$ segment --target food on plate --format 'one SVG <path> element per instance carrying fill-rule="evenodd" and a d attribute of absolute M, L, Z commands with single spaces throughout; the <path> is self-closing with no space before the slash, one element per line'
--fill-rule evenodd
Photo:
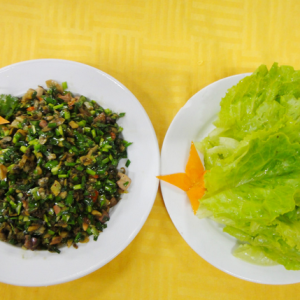
<path fill-rule="evenodd" d="M 204 154 L 205 168 L 211 171 L 206 173 L 204 180 L 207 193 L 202 197 L 197 216 L 203 217 L 210 216 L 216 221 L 225 225 L 224 231 L 237 238 L 242 243 L 234 252 L 236 256 L 261 264 L 280 263 L 287 269 L 300 270 L 300 91 L 300 71 L 296 71 L 290 66 L 279 66 L 275 63 L 269 71 L 266 66 L 262 65 L 250 76 L 243 79 L 235 86 L 229 89 L 226 95 L 221 102 L 221 109 L 215 124 L 216 128 L 201 142 L 197 145 Z"/>
<path fill-rule="evenodd" d="M 200 204 L 197 213 L 198 218 L 210 217 L 215 221 L 224 225 L 223 231 L 238 239 L 240 245 L 232 252 L 235 256 L 250 262 L 266 266 L 280 264 L 289 270 L 300 270 L 300 71 L 296 71 L 290 66 L 279 66 L 276 62 L 269 71 L 265 65 L 260 66 L 253 74 L 242 79 L 239 83 L 228 90 L 226 95 L 221 101 L 221 109 L 214 124 L 216 128 L 205 138 L 200 142 L 195 142 L 196 148 L 203 153 L 206 172 L 204 176 L 205 194 L 199 193 L 198 197 Z"/>
<path fill-rule="evenodd" d="M 199 206 L 199 200 L 203 195 L 205 191 L 204 184 L 204 177 L 205 171 L 196 149 L 194 143 L 192 142 L 188 161 L 186 166 L 185 173 L 177 173 L 168 175 L 158 176 L 156 177 L 159 179 L 172 184 L 176 186 L 186 192 L 192 206 L 195 215 Z"/>
<path fill-rule="evenodd" d="M 125 174 L 125 168 L 118 169 L 119 160 L 127 157 L 127 147 L 131 144 L 122 138 L 122 129 L 116 121 L 126 113 L 118 114 L 103 108 L 94 101 L 89 101 L 85 96 L 74 96 L 67 88 L 66 82 L 61 85 L 52 80 L 47 80 L 47 89 L 40 86 L 36 89 L 30 89 L 20 98 L 9 95 L 0 95 L 0 240 L 16 245 L 21 245 L 23 249 L 39 250 L 46 249 L 52 252 L 60 252 L 60 246 L 65 245 L 77 247 L 78 242 L 86 243 L 92 235 L 95 241 L 106 226 L 110 209 L 120 201 L 122 193 L 126 192 L 132 180 Z M 129 159 L 125 165 L 129 166 Z"/>

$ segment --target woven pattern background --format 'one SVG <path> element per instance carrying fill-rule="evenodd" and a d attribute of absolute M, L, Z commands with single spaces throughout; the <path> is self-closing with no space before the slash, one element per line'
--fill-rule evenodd
<path fill-rule="evenodd" d="M 299 28 L 300 2 L 296 0 L 101 0 L 0 0 L 0 67 L 24 60 L 43 58 L 58 58 L 78 61 L 100 69 L 114 77 L 128 87 L 139 100 L 147 112 L 154 126 L 161 147 L 167 129 L 177 112 L 193 94 L 212 82 L 230 75 L 254 71 L 262 62 L 270 67 L 274 61 L 300 68 L 300 33 Z M 165 208 L 160 191 L 158 191 L 155 203 L 149 217 L 141 231 L 130 245 L 116 258 L 98 271 L 75 281 L 55 286 L 36 288 L 16 287 L 0 283 L 1 299 L 9 300 L 22 299 L 90 299 L 228 299 L 232 300 L 249 299 L 299 299 L 300 284 L 281 286 L 260 285 L 240 280 L 218 270 L 199 257 L 184 241 L 174 227 Z"/>

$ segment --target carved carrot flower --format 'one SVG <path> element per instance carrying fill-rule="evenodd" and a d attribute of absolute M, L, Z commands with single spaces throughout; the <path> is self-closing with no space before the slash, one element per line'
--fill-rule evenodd
<path fill-rule="evenodd" d="M 4 118 L 0 116 L 0 125 L 10 123 L 10 122 L 5 119 Z"/>
<path fill-rule="evenodd" d="M 165 181 L 181 189 L 186 192 L 192 206 L 195 215 L 197 211 L 199 206 L 199 199 L 201 199 L 205 192 L 204 177 L 205 171 L 199 156 L 195 147 L 194 143 L 192 142 L 188 161 L 185 169 L 185 173 L 178 173 L 167 175 L 161 176 L 157 176 L 158 179 Z"/>

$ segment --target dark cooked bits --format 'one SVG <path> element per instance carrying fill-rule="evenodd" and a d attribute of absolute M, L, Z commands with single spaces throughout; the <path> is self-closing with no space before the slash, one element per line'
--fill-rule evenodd
<path fill-rule="evenodd" d="M 94 101 L 89 101 L 83 96 L 74 96 L 71 92 L 63 90 L 59 84 L 53 81 L 47 81 L 48 89 L 39 86 L 36 90 L 30 89 L 22 98 L 0 95 L 0 115 L 11 122 L 0 126 L 0 240 L 16 245 L 20 245 L 25 249 L 35 250 L 46 249 L 50 251 L 60 252 L 59 248 L 63 245 L 78 247 L 77 242 L 88 242 L 90 236 L 97 240 L 100 232 L 107 227 L 106 223 L 109 219 L 109 210 L 119 202 L 122 194 L 126 191 L 130 184 L 130 180 L 122 168 L 121 173 L 117 168 L 120 159 L 127 157 L 127 148 L 130 144 L 121 137 L 122 129 L 116 121 L 125 114 L 117 114 L 108 109 L 104 109 Z"/>

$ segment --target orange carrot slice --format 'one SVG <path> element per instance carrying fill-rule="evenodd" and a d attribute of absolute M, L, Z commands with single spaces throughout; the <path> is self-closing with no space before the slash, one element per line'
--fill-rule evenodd
<path fill-rule="evenodd" d="M 201 161 L 195 146 L 193 142 L 192 142 L 188 161 L 186 167 L 185 172 L 191 180 L 194 184 L 195 183 L 200 180 L 204 172 L 204 168 Z"/>
<path fill-rule="evenodd" d="M 200 203 L 199 200 L 201 199 L 205 192 L 204 182 L 203 179 L 202 180 L 198 182 L 191 188 L 186 192 L 192 206 L 192 208 L 194 212 L 195 215 L 197 211 Z"/>
<path fill-rule="evenodd" d="M 9 121 L 0 116 L 0 125 L 3 124 L 11 123 Z"/>
<path fill-rule="evenodd" d="M 97 178 L 95 179 L 99 178 L 99 175 L 89 175 L 89 178 Z"/>
<path fill-rule="evenodd" d="M 157 176 L 157 178 L 172 184 L 186 192 L 192 206 L 195 215 L 200 204 L 199 200 L 201 199 L 205 192 L 204 179 L 205 171 L 195 146 L 193 142 L 192 142 L 188 161 L 186 166 L 185 173 L 178 173 L 162 176 Z"/>
<path fill-rule="evenodd" d="M 184 173 L 176 173 L 174 174 L 161 176 L 157 176 L 157 178 L 169 183 L 185 191 L 187 191 L 192 187 L 192 183 L 188 176 Z"/>

